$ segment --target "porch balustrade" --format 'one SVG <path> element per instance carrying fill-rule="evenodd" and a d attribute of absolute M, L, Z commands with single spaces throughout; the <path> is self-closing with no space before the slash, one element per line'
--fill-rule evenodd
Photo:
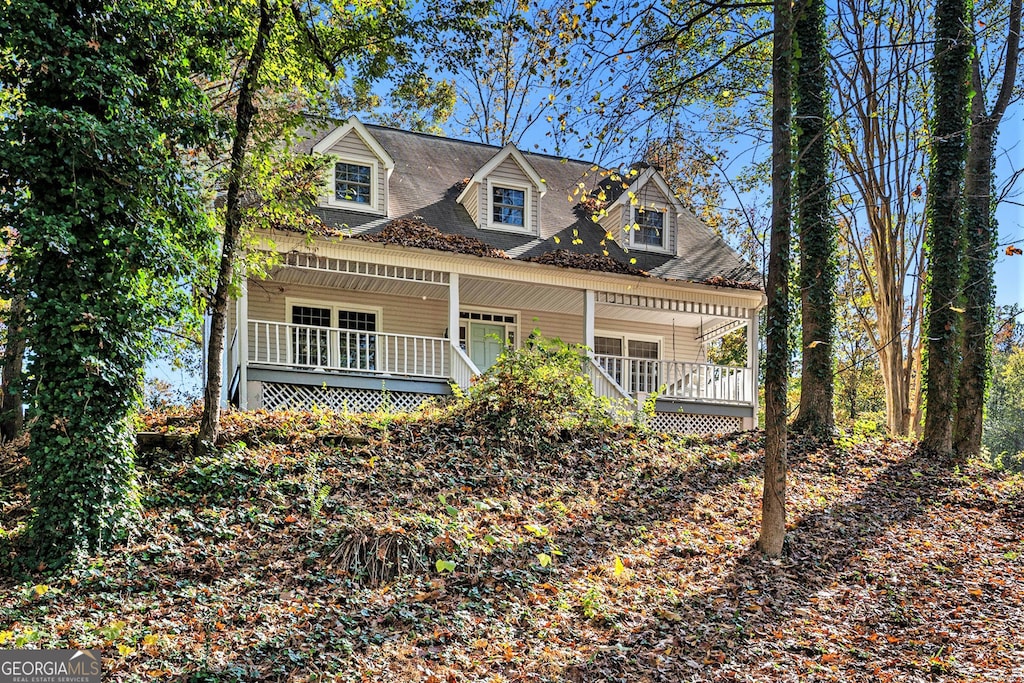
<path fill-rule="evenodd" d="M 663 398 L 724 404 L 751 405 L 754 399 L 753 374 L 750 368 L 722 366 L 702 363 L 684 362 L 605 355 L 594 355 L 595 362 L 621 387 L 630 394 L 643 393 L 656 393 Z"/>
<path fill-rule="evenodd" d="M 340 329 L 266 321 L 249 320 L 249 363 L 318 370 L 346 371 L 373 374 L 448 379 L 450 366 L 450 342 L 445 338 Z"/>

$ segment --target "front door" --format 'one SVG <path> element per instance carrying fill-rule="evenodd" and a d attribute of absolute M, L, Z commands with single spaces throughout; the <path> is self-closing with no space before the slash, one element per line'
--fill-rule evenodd
<path fill-rule="evenodd" d="M 474 322 L 470 322 L 469 326 L 470 348 L 470 358 L 481 372 L 486 371 L 495 361 L 504 349 L 505 329 L 504 325 L 496 325 Z"/>

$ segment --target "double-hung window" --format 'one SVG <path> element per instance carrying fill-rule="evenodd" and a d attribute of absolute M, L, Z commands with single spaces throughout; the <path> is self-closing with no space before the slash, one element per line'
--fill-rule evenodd
<path fill-rule="evenodd" d="M 635 226 L 631 232 L 631 242 L 633 246 L 650 247 L 661 249 L 665 248 L 665 212 L 654 208 L 636 208 L 634 215 Z"/>
<path fill-rule="evenodd" d="M 494 185 L 492 189 L 491 206 L 491 214 L 492 223 L 499 226 L 505 226 L 517 228 L 526 228 L 526 190 L 511 188 Z"/>
<path fill-rule="evenodd" d="M 659 369 L 660 345 L 659 341 L 627 338 L 619 336 L 599 336 L 594 337 L 594 351 L 599 363 L 618 384 L 629 392 L 644 392 L 649 393 L 657 391 L 659 387 Z"/>
<path fill-rule="evenodd" d="M 379 312 L 371 310 L 354 310 L 345 305 L 291 304 L 290 309 L 292 327 L 291 340 L 291 362 L 296 365 L 317 368 L 335 368 L 359 371 L 377 371 L 377 351 Z"/>
<path fill-rule="evenodd" d="M 334 191 L 336 200 L 366 205 L 370 205 L 372 201 L 372 166 L 354 163 L 338 162 L 335 166 Z"/>

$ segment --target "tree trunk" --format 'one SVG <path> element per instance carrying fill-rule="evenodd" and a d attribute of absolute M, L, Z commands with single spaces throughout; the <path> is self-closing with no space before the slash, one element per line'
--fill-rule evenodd
<path fill-rule="evenodd" d="M 222 252 L 211 309 L 211 323 L 207 356 L 207 376 L 204 391 L 204 407 L 196 447 L 201 452 L 213 447 L 219 434 L 220 420 L 220 398 L 223 382 L 223 353 L 226 334 L 229 293 L 234 277 L 234 266 L 242 224 L 241 191 L 247 148 L 256 108 L 254 98 L 269 42 L 278 14 L 270 10 L 266 0 L 260 0 L 260 20 L 253 46 L 239 89 L 225 205 L 225 225 L 222 244 Z M 242 348 L 241 354 L 248 353 Z"/>
<path fill-rule="evenodd" d="M 929 59 L 926 48 L 920 46 L 920 36 L 926 33 L 930 8 L 918 3 L 898 2 L 887 8 L 887 21 L 876 21 L 877 3 L 870 0 L 839 0 L 833 56 L 830 64 L 836 101 L 835 148 L 843 172 L 835 176 L 841 199 L 835 208 L 845 214 L 849 242 L 859 269 L 850 275 L 863 278 L 874 316 L 862 313 L 861 322 L 879 358 L 879 368 L 886 396 L 886 424 L 890 435 L 907 435 L 913 411 L 907 400 L 912 394 L 908 360 L 919 346 L 921 317 L 919 298 L 907 296 L 908 280 L 924 270 L 922 244 L 924 219 L 918 207 L 923 191 L 919 178 L 927 169 L 925 97 L 919 65 Z M 900 50 L 879 50 L 878 45 L 901 45 Z M 920 291 L 920 282 L 914 282 L 914 291 Z"/>
<path fill-rule="evenodd" d="M 773 202 L 767 290 L 765 382 L 765 462 L 761 527 L 757 547 L 768 556 L 781 555 L 785 535 L 786 509 L 787 439 L 787 394 L 789 370 L 788 330 L 790 321 L 789 294 L 791 211 L 791 171 L 792 6 L 788 0 L 775 0 L 774 9 L 772 156 L 773 161 L 772 182 Z"/>
<path fill-rule="evenodd" d="M 824 0 L 804 0 L 796 20 L 794 45 L 799 52 L 795 85 L 797 140 L 796 187 L 797 215 L 800 243 L 800 276 L 802 319 L 802 375 L 799 414 L 793 426 L 794 430 L 828 438 L 834 430 L 834 395 L 833 356 L 835 317 L 835 294 L 837 278 L 836 249 L 836 223 L 831 220 L 830 149 L 827 130 L 829 101 L 826 66 L 827 60 Z"/>
<path fill-rule="evenodd" d="M 23 400 L 19 385 L 21 381 L 26 343 L 23 326 L 24 300 L 23 295 L 16 295 L 11 300 L 6 329 L 6 343 L 4 351 L 0 405 L 0 442 L 12 441 L 22 432 L 24 424 Z"/>
<path fill-rule="evenodd" d="M 926 237 L 930 267 L 926 293 L 928 305 L 927 322 L 926 416 L 922 448 L 933 453 L 948 456 L 952 451 L 952 432 L 957 376 L 957 318 L 955 310 L 958 304 L 963 245 L 963 231 L 961 185 L 963 180 L 967 133 L 972 40 L 969 31 L 971 24 L 970 4 L 964 0 L 938 0 L 934 9 L 935 41 L 933 65 L 934 121 L 931 176 L 929 182 L 928 229 Z"/>
<path fill-rule="evenodd" d="M 996 243 L 996 228 L 993 218 L 994 207 L 992 196 L 995 140 L 998 126 L 1008 104 L 1015 81 L 1018 63 L 1022 0 L 1013 0 L 1011 4 L 1005 66 L 999 91 L 991 113 L 986 112 L 983 86 L 978 57 L 974 59 L 972 73 L 973 86 L 976 92 L 971 110 L 971 135 L 968 147 L 964 186 L 965 204 L 966 269 L 963 288 L 964 306 L 960 373 L 953 441 L 957 455 L 963 458 L 978 454 L 981 446 L 984 407 L 991 366 L 991 333 L 995 299 L 994 266 Z"/>

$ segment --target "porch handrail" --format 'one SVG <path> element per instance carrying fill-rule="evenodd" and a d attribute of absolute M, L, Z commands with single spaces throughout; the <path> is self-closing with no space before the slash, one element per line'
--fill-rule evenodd
<path fill-rule="evenodd" d="M 675 361 L 597 354 L 593 358 L 619 386 L 629 393 L 656 393 L 665 398 L 724 404 L 752 405 L 754 396 L 753 373 L 750 368 L 717 365 L 705 363 Z"/>
<path fill-rule="evenodd" d="M 624 390 L 598 361 L 595 357 L 590 356 L 586 365 L 587 373 L 590 378 L 594 388 L 595 394 L 599 397 L 606 397 L 615 400 L 631 400 L 632 398 L 629 393 Z"/>
<path fill-rule="evenodd" d="M 462 348 L 458 346 L 452 346 L 451 378 L 455 385 L 464 390 L 469 388 L 473 377 L 479 375 L 480 371 L 475 364 Z"/>
<path fill-rule="evenodd" d="M 319 370 L 338 370 L 383 375 L 397 375 L 447 379 L 449 375 L 450 340 L 440 337 L 435 337 L 353 330 L 249 319 L 249 363 Z"/>

